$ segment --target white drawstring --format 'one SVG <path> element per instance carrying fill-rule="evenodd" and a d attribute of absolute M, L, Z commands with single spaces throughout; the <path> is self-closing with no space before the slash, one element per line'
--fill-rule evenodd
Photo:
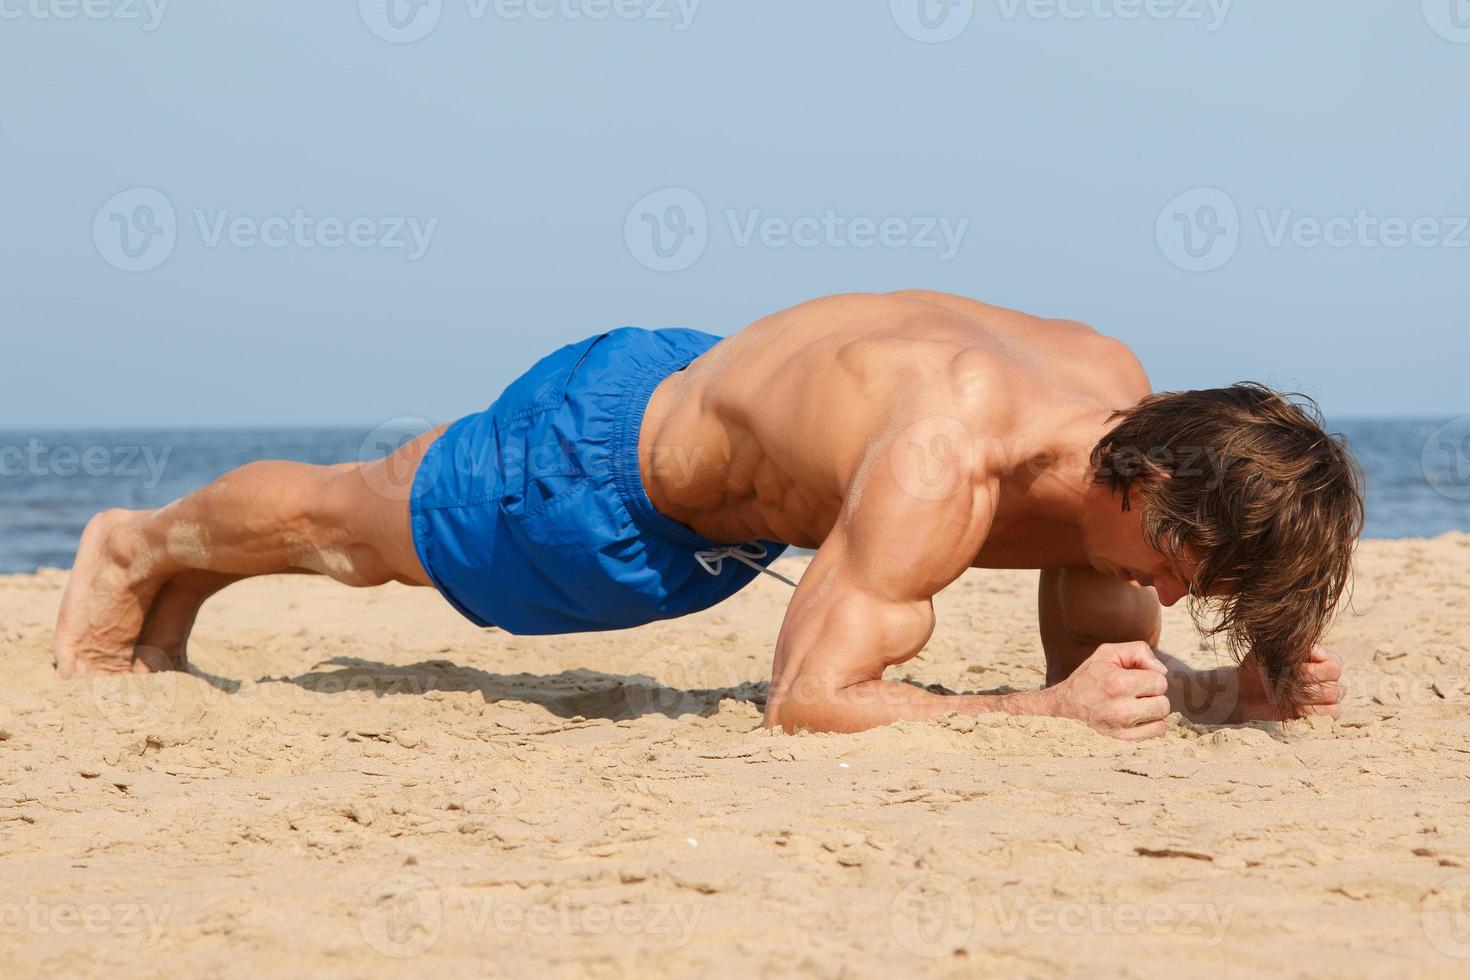
<path fill-rule="evenodd" d="M 760 572 L 771 576 L 794 588 L 798 585 L 789 579 L 759 564 L 759 560 L 767 556 L 768 550 L 764 545 L 753 542 L 694 552 L 695 557 L 706 572 L 713 576 L 718 576 L 722 570 L 724 560 L 728 558 L 738 561 Z"/>

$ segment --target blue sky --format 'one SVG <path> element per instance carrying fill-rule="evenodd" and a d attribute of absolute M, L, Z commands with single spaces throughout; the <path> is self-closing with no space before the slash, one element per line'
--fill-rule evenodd
<path fill-rule="evenodd" d="M 4 426 L 370 424 L 404 415 L 443 421 L 486 406 L 509 380 L 552 346 L 618 325 L 687 325 L 726 334 L 764 313 L 824 293 L 919 286 L 959 292 L 1036 313 L 1082 319 L 1134 345 L 1159 388 L 1204 387 L 1249 377 L 1317 395 L 1330 415 L 1459 415 L 1469 412 L 1470 314 L 1470 2 L 1457 0 L 1370 4 L 1204 0 L 466 0 L 265 0 L 229 5 L 133 0 L 0 0 L 0 152 L 6 215 L 0 226 L 0 308 L 10 367 L 0 406 Z"/>

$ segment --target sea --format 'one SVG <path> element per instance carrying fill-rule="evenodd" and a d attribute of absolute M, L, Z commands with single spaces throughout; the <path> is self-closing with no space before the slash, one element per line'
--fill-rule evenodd
<path fill-rule="evenodd" d="M 410 427 L 375 428 L 43 431 L 0 431 L 0 573 L 31 573 L 43 567 L 70 568 L 80 533 L 90 516 L 109 507 L 158 508 L 246 462 L 271 459 L 330 464 L 379 458 L 415 433 Z M 1347 419 L 1328 426 L 1346 437 L 1366 472 L 1368 538 L 1428 538 L 1449 531 L 1470 531 L 1470 415 L 1454 419 Z"/>

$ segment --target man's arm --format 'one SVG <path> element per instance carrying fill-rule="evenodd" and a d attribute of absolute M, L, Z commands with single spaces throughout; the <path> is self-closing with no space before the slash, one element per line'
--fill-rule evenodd
<path fill-rule="evenodd" d="M 1161 638 L 1161 609 L 1153 589 L 1113 579 L 1086 568 L 1045 569 L 1040 576 L 1038 609 L 1041 635 L 1046 655 L 1048 685 L 1062 681 L 1104 644 L 1143 640 L 1155 649 Z M 1257 720 L 1282 720 L 1252 656 L 1240 665 L 1198 670 L 1157 649 L 1156 656 L 1168 669 L 1168 698 L 1172 709 L 1189 720 L 1205 724 L 1223 724 Z M 1303 706 L 1303 714 L 1337 717 L 1342 696 L 1342 662 L 1339 656 L 1319 644 L 1301 669 L 1313 683 L 1312 701 Z"/>
<path fill-rule="evenodd" d="M 919 423 L 869 449 L 836 527 L 813 559 L 788 609 L 777 646 L 766 725 L 787 730 L 857 731 L 901 720 L 924 720 L 955 712 L 1071 716 L 1124 739 L 1159 733 L 1168 712 L 1163 666 L 1144 643 L 1104 646 L 1067 682 L 1046 690 L 1005 695 L 940 696 L 905 683 L 882 680 L 885 668 L 913 658 L 929 640 L 935 623 L 931 597 L 959 576 L 975 559 L 991 527 L 996 489 L 972 455 L 957 424 L 950 420 L 930 426 Z"/>

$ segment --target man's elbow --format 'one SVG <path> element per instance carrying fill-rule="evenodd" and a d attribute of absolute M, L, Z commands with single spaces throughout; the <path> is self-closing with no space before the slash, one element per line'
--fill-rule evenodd
<path fill-rule="evenodd" d="M 825 678 L 807 675 L 776 685 L 765 713 L 765 727 L 791 734 L 804 731 L 815 733 L 856 733 L 893 721 L 894 705 L 885 704 L 886 685 L 880 680 L 862 680 L 838 686 Z"/>
<path fill-rule="evenodd" d="M 825 732 L 835 730 L 829 726 L 835 712 L 831 692 L 812 675 L 801 674 L 790 678 L 784 678 L 774 683 L 765 713 L 765 728 L 792 734 L 802 731 Z"/>

